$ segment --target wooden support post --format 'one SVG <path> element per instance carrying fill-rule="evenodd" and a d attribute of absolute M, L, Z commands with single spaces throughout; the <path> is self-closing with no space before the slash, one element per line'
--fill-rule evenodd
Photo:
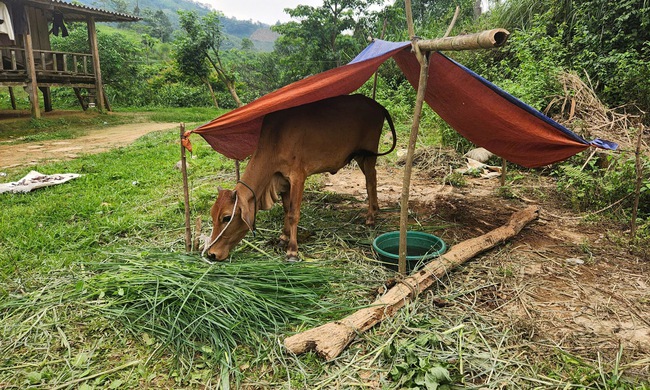
<path fill-rule="evenodd" d="M 110 103 L 107 96 L 104 88 L 102 88 L 102 94 L 106 110 L 110 112 L 112 111 Z"/>
<path fill-rule="evenodd" d="M 43 96 L 44 108 L 44 112 L 49 112 L 53 111 L 52 101 L 51 96 L 51 91 L 49 87 L 39 87 L 40 90 Z"/>
<path fill-rule="evenodd" d="M 518 211 L 512 215 L 508 223 L 481 236 L 464 241 L 453 246 L 446 254 L 428 263 L 424 268 L 400 282 L 393 287 L 373 303 L 338 321 L 331 322 L 284 339 L 284 346 L 290 351 L 296 354 L 313 351 L 326 360 L 331 360 L 339 356 L 357 335 L 366 331 L 386 318 L 391 316 L 421 293 L 438 281 L 442 277 L 453 269 L 479 254 L 498 245 L 515 236 L 529 223 L 536 219 L 539 214 L 539 207 L 530 205 L 528 208 Z"/>
<path fill-rule="evenodd" d="M 33 118 L 39 119 L 41 116 L 38 91 L 38 84 L 36 74 L 34 54 L 31 33 L 31 28 L 28 17 L 28 26 L 27 31 L 23 36 L 28 77 L 27 91 L 29 95 L 30 99 L 31 113 Z M 25 14 L 30 15 L 25 5 Z"/>
<path fill-rule="evenodd" d="M 96 106 L 99 111 L 103 112 L 105 108 L 105 104 L 103 92 L 103 86 L 100 63 L 99 56 L 97 37 L 95 21 L 92 16 L 88 16 L 87 21 L 88 33 L 92 58 L 92 62 L 95 79 L 96 101 Z"/>
<path fill-rule="evenodd" d="M 192 235 L 190 217 L 189 194 L 188 179 L 186 161 L 185 145 L 184 147 L 183 142 L 185 131 L 185 127 L 184 123 L 180 123 L 180 133 L 181 163 L 181 169 L 183 182 L 184 200 L 185 224 L 185 244 L 186 252 L 190 254 L 192 247 Z"/>
<path fill-rule="evenodd" d="M 506 182 L 507 164 L 507 160 L 504 158 L 502 158 L 502 166 L 500 180 L 500 186 L 503 187 L 505 186 Z"/>
<path fill-rule="evenodd" d="M 398 272 L 405 276 L 407 272 L 406 262 L 407 252 L 408 205 L 410 186 L 415 147 L 419 130 L 419 126 L 424 99 L 427 86 L 428 76 L 428 55 L 423 54 L 420 50 L 418 43 L 418 38 L 415 37 L 410 0 L 406 0 L 405 4 L 406 8 L 407 22 L 409 34 L 412 42 L 412 47 L 420 64 L 420 73 L 412 124 L 407 153 L 403 182 L 401 201 L 399 250 Z"/>
<path fill-rule="evenodd" d="M 17 109 L 16 100 L 14 92 L 13 87 L 8 87 L 9 91 L 10 98 L 12 109 L 15 110 Z"/>
<path fill-rule="evenodd" d="M 79 102 L 81 106 L 83 111 L 85 111 L 89 108 L 88 107 L 82 95 L 81 96 L 81 91 L 79 87 L 73 87 L 73 92 L 74 90 L 75 95 Z"/>
<path fill-rule="evenodd" d="M 634 240 L 636 236 L 637 224 L 636 220 L 637 218 L 639 204 L 640 198 L 640 192 L 641 186 L 643 179 L 643 167 L 641 159 L 641 155 L 642 137 L 644 130 L 644 126 L 640 124 L 636 146 L 635 153 L 635 166 L 636 174 L 635 195 L 631 219 L 631 228 L 630 235 L 632 240 Z"/>

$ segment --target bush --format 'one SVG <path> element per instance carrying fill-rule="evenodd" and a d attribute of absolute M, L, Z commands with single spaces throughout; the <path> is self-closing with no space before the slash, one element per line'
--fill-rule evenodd
<path fill-rule="evenodd" d="M 623 210 L 631 210 L 633 202 L 636 182 L 635 158 L 628 155 L 609 155 L 606 159 L 606 168 L 599 168 L 597 160 L 591 159 L 584 168 L 569 162 L 559 165 L 555 173 L 558 177 L 557 186 L 562 198 L 571 205 L 574 209 L 582 211 L 601 209 L 619 201 Z M 638 216 L 643 219 L 650 217 L 650 180 L 646 177 L 642 182 Z M 644 157 L 642 164 L 645 172 L 650 166 L 650 159 Z"/>

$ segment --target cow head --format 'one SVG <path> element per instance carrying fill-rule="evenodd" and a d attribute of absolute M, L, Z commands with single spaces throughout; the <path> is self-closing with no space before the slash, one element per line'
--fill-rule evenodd
<path fill-rule="evenodd" d="M 231 249 L 240 242 L 249 230 L 254 232 L 255 208 L 255 201 L 254 196 L 247 195 L 246 191 L 228 190 L 224 190 L 220 189 L 218 195 L 217 199 L 211 209 L 211 215 L 213 223 L 213 228 L 207 250 L 209 257 L 216 260 L 221 261 L 225 260 L 228 256 Z"/>

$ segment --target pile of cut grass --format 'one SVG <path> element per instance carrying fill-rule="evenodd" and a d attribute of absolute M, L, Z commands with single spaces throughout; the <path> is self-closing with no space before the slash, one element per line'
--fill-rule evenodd
<path fill-rule="evenodd" d="M 292 325 L 313 324 L 314 317 L 321 319 L 340 309 L 322 299 L 334 280 L 342 280 L 334 268 L 306 263 L 291 264 L 268 260 L 251 262 L 227 263 L 209 266 L 195 256 L 167 253 L 156 253 L 143 256 L 114 256 L 103 262 L 84 264 L 78 276 L 54 276 L 51 283 L 36 291 L 13 297 L 0 303 L 0 314 L 5 324 L 2 330 L 3 346 L 0 353 L 6 354 L 19 349 L 39 326 L 39 320 L 48 311 L 55 307 L 64 307 L 102 317 L 120 325 L 121 329 L 154 348 L 149 359 L 170 355 L 174 357 L 182 374 L 190 373 L 196 360 L 210 363 L 226 383 L 229 375 L 237 371 L 233 356 L 236 348 L 243 347 L 255 350 L 269 338 Z"/>

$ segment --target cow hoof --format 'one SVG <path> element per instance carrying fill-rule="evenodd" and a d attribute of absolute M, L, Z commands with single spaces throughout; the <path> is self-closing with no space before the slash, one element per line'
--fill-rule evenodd
<path fill-rule="evenodd" d="M 301 261 L 300 257 L 296 255 L 287 255 L 286 257 L 286 261 L 290 263 L 296 263 Z"/>

